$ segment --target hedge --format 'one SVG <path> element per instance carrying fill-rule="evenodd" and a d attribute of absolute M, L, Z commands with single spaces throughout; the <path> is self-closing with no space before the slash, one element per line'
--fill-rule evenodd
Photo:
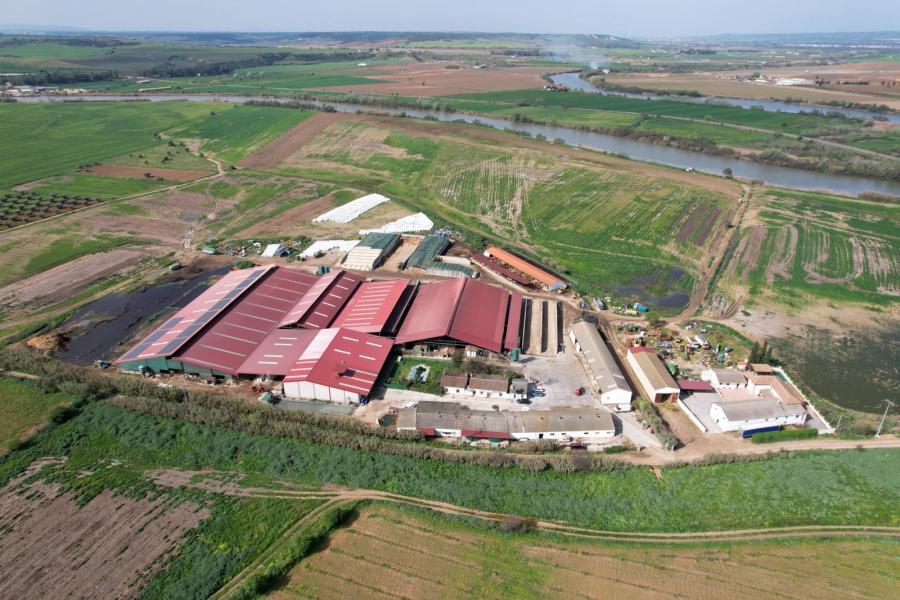
<path fill-rule="evenodd" d="M 757 444 L 775 443 L 776 442 L 805 439 L 816 437 L 818 434 L 818 429 L 812 428 L 804 429 L 787 429 L 778 431 L 764 432 L 753 435 L 751 438 L 752 443 Z"/>

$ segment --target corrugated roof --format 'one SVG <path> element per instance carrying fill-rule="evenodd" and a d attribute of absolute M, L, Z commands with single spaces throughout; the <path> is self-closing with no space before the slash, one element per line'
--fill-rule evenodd
<path fill-rule="evenodd" d="M 719 383 L 724 384 L 735 384 L 739 385 L 747 383 L 746 377 L 739 371 L 732 369 L 711 369 L 715 375 Z"/>
<path fill-rule="evenodd" d="M 265 275 L 277 267 L 269 265 L 249 269 L 232 271 L 226 274 L 168 320 L 115 361 L 117 363 L 170 357 L 221 313 L 234 303 Z"/>
<path fill-rule="evenodd" d="M 715 391 L 713 387 L 710 383 L 705 381 L 683 380 L 678 380 L 677 384 L 680 389 L 685 391 L 700 392 L 713 392 Z"/>
<path fill-rule="evenodd" d="M 389 318 L 409 283 L 408 279 L 398 279 L 394 280 L 365 282 L 361 284 L 334 321 L 333 327 L 343 327 L 367 333 L 379 333 L 384 329 Z"/>
<path fill-rule="evenodd" d="M 601 337 L 597 329 L 594 325 L 584 321 L 577 321 L 570 327 L 574 332 L 595 382 L 602 392 L 624 390 L 633 393 L 614 358 Z"/>
<path fill-rule="evenodd" d="M 565 286 L 565 282 L 558 277 L 549 272 L 534 265 L 523 258 L 516 255 L 510 252 L 495 246 L 490 246 L 485 250 L 489 255 L 502 261 L 548 287 L 561 284 Z"/>
<path fill-rule="evenodd" d="M 337 270 L 321 276 L 294 305 L 279 323 L 280 327 L 298 326 L 306 328 L 321 329 L 329 327 L 345 304 L 364 280 L 363 276 L 347 271 Z"/>
<path fill-rule="evenodd" d="M 612 415 L 606 410 L 594 408 L 555 407 L 551 410 L 523 411 L 498 411 L 474 410 L 455 402 L 430 402 L 422 401 L 415 407 L 401 410 L 397 422 L 398 428 L 431 431 L 438 429 L 460 430 L 464 437 L 486 437 L 507 438 L 513 434 L 567 432 L 577 435 L 595 431 L 615 431 Z"/>
<path fill-rule="evenodd" d="M 396 233 L 392 233 L 370 232 L 364 236 L 356 247 L 357 248 L 371 248 L 379 250 L 383 250 L 392 246 L 400 237 L 400 235 Z"/>
<path fill-rule="evenodd" d="M 756 400 L 745 400 L 716 403 L 712 405 L 720 407 L 728 420 L 733 422 L 790 416 L 799 416 L 805 414 L 803 407 L 795 404 L 784 405 L 775 400 L 769 399 L 758 399 Z"/>
<path fill-rule="evenodd" d="M 446 373 L 442 375 L 440 382 L 443 387 L 464 388 L 466 387 L 468 380 L 468 374 L 460 374 Z"/>
<path fill-rule="evenodd" d="M 190 364 L 234 375 L 243 363 L 275 328 L 288 310 L 309 288 L 315 280 L 315 276 L 285 268 L 278 268 L 273 270 L 238 301 L 221 314 L 206 328 L 175 353 L 174 358 Z"/>
<path fill-rule="evenodd" d="M 497 262 L 480 254 L 476 253 L 471 256 L 471 260 L 513 281 L 522 285 L 528 285 L 531 283 L 528 279 L 517 273 L 503 266 Z"/>
<path fill-rule="evenodd" d="M 317 330 L 291 329 L 275 329 L 265 338 L 247 358 L 238 369 L 239 374 L 255 375 L 283 376 L 287 374 L 296 361 L 317 335 Z"/>
<path fill-rule="evenodd" d="M 509 378 L 504 375 L 471 375 L 469 381 L 468 388 L 474 390 L 481 390 L 505 393 L 509 391 Z"/>
<path fill-rule="evenodd" d="M 511 295 L 505 334 L 504 341 L 504 348 L 511 351 L 513 348 L 520 347 L 523 306 L 523 298 L 521 294 L 513 293 Z"/>
<path fill-rule="evenodd" d="M 633 356 L 638 367 L 648 380 L 654 390 L 666 389 L 676 391 L 679 389 L 675 381 L 662 362 L 653 350 L 648 348 L 634 347 L 628 349 Z"/>
<path fill-rule="evenodd" d="M 427 268 L 434 259 L 445 251 L 450 246 L 450 241 L 447 236 L 438 234 L 433 234 L 425 237 L 414 250 L 410 255 L 406 262 L 406 268 Z"/>
<path fill-rule="evenodd" d="M 285 378 L 285 382 L 305 381 L 363 395 L 369 395 L 390 353 L 392 347 L 391 340 L 342 328 L 332 328 L 318 331 L 316 336 L 296 361 Z"/>
<path fill-rule="evenodd" d="M 510 293 L 501 288 L 485 284 L 470 279 L 466 279 L 449 332 L 450 337 L 497 353 L 501 352 L 510 299 Z"/>
<path fill-rule="evenodd" d="M 401 326 L 396 339 L 396 343 L 405 343 L 443 337 L 448 335 L 462 290 L 466 283 L 467 279 L 455 279 L 449 281 L 425 285 L 421 285 Z"/>

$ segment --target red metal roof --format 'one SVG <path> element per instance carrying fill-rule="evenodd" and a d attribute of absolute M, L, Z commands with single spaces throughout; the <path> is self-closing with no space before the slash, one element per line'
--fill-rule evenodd
<path fill-rule="evenodd" d="M 520 334 L 523 298 L 521 294 L 513 293 L 510 299 L 509 313 L 506 328 L 506 332 L 504 342 L 504 349 L 510 350 L 521 345 Z"/>
<path fill-rule="evenodd" d="M 344 307 L 334 322 L 334 327 L 343 327 L 367 333 L 378 333 L 382 331 L 409 282 L 406 278 L 387 281 L 375 281 L 362 283 L 348 303 Z"/>
<path fill-rule="evenodd" d="M 318 331 L 316 336 L 299 357 L 285 378 L 284 382 L 308 381 L 316 384 L 365 395 L 370 393 L 391 351 L 392 343 L 387 339 L 343 328 L 332 328 Z"/>
<path fill-rule="evenodd" d="M 510 299 L 510 293 L 501 288 L 485 284 L 464 278 L 465 284 L 449 332 L 449 337 L 495 352 L 501 352 Z"/>
<path fill-rule="evenodd" d="M 497 262 L 480 254 L 476 253 L 471 256 L 471 260 L 512 280 L 522 285 L 528 285 L 531 283 L 528 279 L 509 269 L 508 269 Z"/>
<path fill-rule="evenodd" d="M 421 286 L 396 338 L 397 344 L 446 337 L 495 352 L 501 352 L 503 344 L 511 298 L 511 294 L 506 290 L 467 278 L 459 278 L 443 282 Z"/>
<path fill-rule="evenodd" d="M 277 268 L 270 271 L 252 290 L 241 297 L 240 301 L 233 304 L 205 329 L 184 345 L 174 358 L 190 364 L 234 375 L 244 362 L 266 338 L 288 311 L 317 279 L 312 275 L 284 268 Z"/>
<path fill-rule="evenodd" d="M 398 344 L 448 336 L 458 301 L 467 280 L 466 278 L 458 278 L 447 281 L 420 286 L 417 294 L 401 326 L 396 339 Z"/>
<path fill-rule="evenodd" d="M 346 271 L 334 271 L 320 277 L 283 317 L 278 325 L 282 327 L 295 326 L 317 329 L 323 329 L 329 327 L 345 304 L 353 294 L 356 289 L 364 280 L 363 276 Z"/>
<path fill-rule="evenodd" d="M 494 257 L 538 281 L 544 285 L 549 287 L 554 285 L 565 284 L 565 282 L 553 274 L 529 262 L 523 258 L 511 252 L 495 246 L 491 246 L 486 249 L 488 255 Z"/>
<path fill-rule="evenodd" d="M 704 381 L 700 381 L 678 380 L 677 383 L 680 389 L 687 391 L 714 392 L 713 386 L 708 382 Z"/>
<path fill-rule="evenodd" d="M 206 325 L 239 299 L 251 287 L 275 267 L 271 265 L 249 269 L 230 271 L 196 298 L 170 318 L 162 325 L 114 362 L 118 363 L 168 357 L 172 355 L 201 330 Z"/>
<path fill-rule="evenodd" d="M 422 427 L 417 429 L 417 432 L 427 436 L 431 436 L 432 437 L 436 436 L 436 428 L 432 427 Z"/>
<path fill-rule="evenodd" d="M 253 375 L 285 376 L 317 335 L 317 330 L 297 329 L 275 329 L 265 338 L 247 358 L 238 369 L 239 374 Z"/>

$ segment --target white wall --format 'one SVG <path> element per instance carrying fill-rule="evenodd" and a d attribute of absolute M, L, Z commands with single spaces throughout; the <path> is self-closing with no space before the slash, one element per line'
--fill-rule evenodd
<path fill-rule="evenodd" d="M 807 416 L 805 413 L 800 415 L 781 416 L 757 419 L 751 419 L 739 421 L 729 421 L 725 415 L 723 409 L 717 404 L 713 404 L 710 410 L 710 416 L 719 426 L 724 431 L 738 431 L 742 429 L 753 429 L 762 427 L 792 425 L 804 425 Z"/>
<path fill-rule="evenodd" d="M 298 398 L 325 401 L 345 404 L 352 403 L 358 403 L 360 399 L 359 394 L 346 391 L 305 381 L 298 382 L 284 382 L 283 387 L 285 396 L 292 398 Z"/>
<path fill-rule="evenodd" d="M 629 391 L 621 389 L 616 389 L 601 393 L 601 403 L 605 405 L 614 405 L 621 411 L 631 411 L 631 399 L 632 395 Z"/>

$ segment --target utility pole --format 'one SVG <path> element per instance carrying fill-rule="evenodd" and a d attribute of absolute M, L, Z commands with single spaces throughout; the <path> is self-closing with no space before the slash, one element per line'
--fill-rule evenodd
<path fill-rule="evenodd" d="M 885 399 L 886 405 L 885 411 L 881 420 L 877 431 L 874 437 L 879 437 L 881 433 L 887 414 L 891 408 L 896 404 L 892 400 L 888 399 Z"/>

